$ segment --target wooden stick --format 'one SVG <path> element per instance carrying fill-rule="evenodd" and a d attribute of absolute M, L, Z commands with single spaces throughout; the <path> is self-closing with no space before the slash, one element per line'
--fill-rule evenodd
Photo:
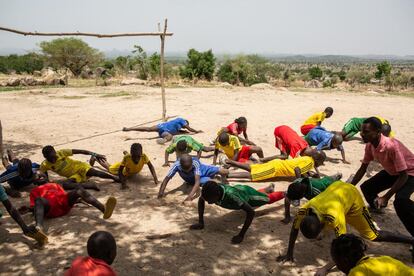
<path fill-rule="evenodd" d="M 166 120 L 166 103 L 165 92 L 164 73 L 164 55 L 165 39 L 167 28 L 167 19 L 165 19 L 164 24 L 164 30 L 161 36 L 160 35 L 161 40 L 161 44 L 160 63 L 160 81 L 161 85 L 162 101 L 162 117 L 165 122 Z"/>
<path fill-rule="evenodd" d="M 20 34 L 26 36 L 88 36 L 102 38 L 124 37 L 135 36 L 172 36 L 173 34 L 174 33 L 158 32 L 151 32 L 145 33 L 147 32 L 135 33 L 124 33 L 108 34 L 88 33 L 80 32 L 58 33 L 36 32 L 38 31 L 32 32 L 28 32 L 4 27 L 0 27 L 0 30 L 13 33 Z"/>
<path fill-rule="evenodd" d="M 4 155 L 3 141 L 3 137 L 2 128 L 1 119 L 0 122 L 0 155 L 2 159 Z"/>

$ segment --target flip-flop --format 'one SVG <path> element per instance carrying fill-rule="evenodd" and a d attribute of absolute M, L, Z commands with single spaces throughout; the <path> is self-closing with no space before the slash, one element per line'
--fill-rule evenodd
<path fill-rule="evenodd" d="M 104 219 L 109 219 L 112 215 L 112 214 L 117 202 L 116 198 L 111 196 L 112 197 L 109 197 L 105 205 L 105 210 L 103 216 Z"/>
<path fill-rule="evenodd" d="M 44 246 L 47 242 L 48 244 L 48 238 L 46 234 L 37 227 L 36 228 L 37 232 L 33 234 L 29 233 L 28 232 L 27 236 L 32 238 L 36 240 L 37 241 L 39 245 Z"/>

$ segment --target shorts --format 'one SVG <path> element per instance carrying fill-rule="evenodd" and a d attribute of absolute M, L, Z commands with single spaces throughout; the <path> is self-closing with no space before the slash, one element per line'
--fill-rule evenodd
<path fill-rule="evenodd" d="M 371 240 L 371 241 L 376 239 L 379 235 L 378 230 L 379 230 L 372 219 L 370 214 L 368 210 L 364 205 L 361 209 L 361 211 L 355 214 L 350 215 L 346 215 L 346 222 L 358 231 L 359 233 L 363 238 Z"/>
<path fill-rule="evenodd" d="M 251 155 L 250 152 L 251 147 L 249 146 L 243 145 L 240 150 L 239 152 L 238 159 L 237 161 L 242 163 L 246 163 L 249 159 Z"/>
<path fill-rule="evenodd" d="M 77 165 L 76 170 L 76 174 L 70 176 L 67 178 L 73 180 L 77 183 L 87 182 L 85 181 L 87 181 L 89 177 L 87 175 L 88 172 L 91 168 L 91 166 L 87 163 L 82 162 L 81 164 Z"/>
<path fill-rule="evenodd" d="M 114 175 L 118 175 L 119 169 L 122 163 L 121 162 L 117 162 L 109 166 L 109 172 Z M 122 172 L 124 176 L 128 177 L 129 176 L 139 173 L 139 171 L 135 173 L 131 174 L 128 174 L 126 169 L 124 166 L 123 172 Z"/>
<path fill-rule="evenodd" d="M 342 130 L 346 135 L 347 138 L 350 138 L 356 135 L 360 130 L 353 119 L 350 119 L 344 126 Z"/>
<path fill-rule="evenodd" d="M 68 195 L 61 186 L 55 183 L 49 183 L 42 185 L 35 188 L 30 192 L 30 207 L 34 208 L 35 204 L 35 200 L 38 198 L 43 198 L 47 200 L 49 204 L 49 210 L 45 217 L 51 218 L 58 217 L 65 215 L 70 211 L 73 206 L 69 206 Z"/>
<path fill-rule="evenodd" d="M 316 127 L 316 125 L 302 125 L 301 128 L 301 132 L 303 135 L 307 135 L 312 129 Z"/>
<path fill-rule="evenodd" d="M 268 163 L 258 164 L 252 164 L 250 165 L 251 171 L 251 173 L 250 171 L 252 181 L 260 181 L 273 178 L 279 176 L 274 166 L 271 162 L 266 162 Z"/>
<path fill-rule="evenodd" d="M 220 168 L 216 166 L 207 165 L 203 165 L 202 174 L 200 177 L 200 185 L 202 186 L 209 181 L 216 175 L 219 173 Z M 191 185 L 194 185 L 195 183 L 195 178 L 194 174 L 185 174 L 181 173 L 180 175 L 185 182 Z"/>

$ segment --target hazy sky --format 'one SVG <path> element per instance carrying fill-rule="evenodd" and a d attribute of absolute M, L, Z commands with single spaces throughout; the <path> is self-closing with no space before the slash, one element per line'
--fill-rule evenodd
<path fill-rule="evenodd" d="M 166 42 L 166 52 L 187 51 L 190 47 L 203 50 L 212 48 L 214 52 L 229 53 L 345 54 L 381 54 L 414 55 L 414 0 L 261 0 L 252 1 L 238 0 L 149 0 L 145 1 L 73 0 L 68 1 L 48 0 L 27 1 L 21 0 L 0 0 L 0 26 L 12 27 L 28 31 L 76 31 L 109 33 L 124 32 L 157 31 L 157 24 L 165 18 L 169 20 L 169 31 L 174 32 L 174 36 Z M 129 50 L 135 44 L 139 44 L 149 51 L 159 49 L 159 38 L 124 38 L 110 39 L 84 38 L 91 46 L 105 51 L 114 49 Z M 50 39 L 46 37 L 26 37 L 0 31 L 0 49 L 35 49 L 40 41 Z"/>

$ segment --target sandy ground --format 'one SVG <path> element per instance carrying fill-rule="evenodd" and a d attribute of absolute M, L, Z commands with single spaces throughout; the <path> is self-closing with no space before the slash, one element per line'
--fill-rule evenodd
<path fill-rule="evenodd" d="M 86 254 L 86 240 L 94 230 L 106 230 L 112 232 L 118 244 L 118 255 L 113 265 L 114 269 L 121 275 L 312 275 L 316 268 L 329 260 L 329 247 L 332 236 L 327 235 L 322 241 L 309 241 L 300 236 L 296 245 L 296 264 L 279 265 L 275 258 L 286 250 L 291 225 L 283 225 L 280 221 L 283 215 L 283 203 L 279 202 L 271 206 L 261 207 L 242 244 L 233 246 L 229 239 L 239 231 L 245 217 L 240 211 L 228 211 L 215 206 L 206 206 L 206 228 L 201 231 L 191 231 L 187 228 L 198 220 L 196 202 L 191 206 L 182 206 L 184 195 L 180 193 L 170 194 L 163 200 L 156 200 L 158 187 L 154 185 L 148 169 L 144 168 L 141 175 L 131 180 L 127 191 L 121 191 L 116 183 L 92 179 L 101 185 L 102 191 L 92 193 L 103 202 L 110 195 L 117 196 L 118 204 L 112 219 L 104 221 L 98 211 L 84 205 L 78 205 L 65 217 L 47 220 L 49 243 L 44 250 L 36 249 L 32 240 L 26 239 L 8 215 L 1 219 L 0 232 L 0 275 L 60 275 L 76 256 Z M 124 127 L 159 119 L 161 112 L 161 100 L 159 89 L 135 86 L 126 87 L 41 89 L 37 90 L 0 93 L 0 117 L 2 121 L 5 143 L 23 157 L 28 157 L 37 162 L 42 162 L 41 149 L 42 145 L 68 143 L 57 148 L 74 148 L 92 150 L 106 155 L 111 163 L 121 160 L 123 150 L 128 150 L 132 142 L 143 143 L 144 151 L 155 165 L 160 181 L 169 169 L 162 167 L 165 147 L 145 138 L 156 136 L 151 133 L 132 133 L 118 132 L 77 142 L 69 141 L 97 134 L 118 130 Z M 329 130 L 340 130 L 348 119 L 355 116 L 381 115 L 389 120 L 398 138 L 414 150 L 414 127 L 408 118 L 414 109 L 414 99 L 410 98 L 349 93 L 319 93 L 266 90 L 207 88 L 167 89 L 168 115 L 179 115 L 188 119 L 193 128 L 205 130 L 194 137 L 207 144 L 219 128 L 226 125 L 240 115 L 246 116 L 249 122 L 248 131 L 250 138 L 263 148 L 266 156 L 275 154 L 273 131 L 276 125 L 286 124 L 298 131 L 301 124 L 307 117 L 329 105 L 335 109 L 334 116 L 323 123 Z M 327 174 L 342 172 L 345 179 L 357 170 L 363 155 L 364 145 L 357 141 L 352 141 L 345 144 L 346 153 L 351 164 L 345 165 L 340 162 L 327 162 L 320 172 Z M 406 263 L 410 261 L 409 246 L 377 244 L 369 242 L 369 253 L 390 255 Z M 373 215 L 380 228 L 407 234 L 390 203 L 384 216 Z M 29 203 L 27 190 L 21 199 L 11 199 L 17 207 Z M 178 176 L 167 186 L 167 191 L 181 185 L 182 181 Z M 146 237 L 154 234 L 170 234 L 168 238 L 152 240 Z M 275 190 L 286 190 L 288 181 L 278 181 Z M 330 151 L 327 156 L 340 159 L 340 152 Z M 31 223 L 34 218 L 30 215 L 24 215 L 25 222 Z M 79 155 L 75 158 L 86 161 L 87 157 Z M 261 182 L 254 187 L 267 186 Z M 202 159 L 207 163 L 211 163 L 212 159 Z M 342 275 L 337 271 L 331 275 Z M 54 174 L 51 179 L 59 179 Z"/>

